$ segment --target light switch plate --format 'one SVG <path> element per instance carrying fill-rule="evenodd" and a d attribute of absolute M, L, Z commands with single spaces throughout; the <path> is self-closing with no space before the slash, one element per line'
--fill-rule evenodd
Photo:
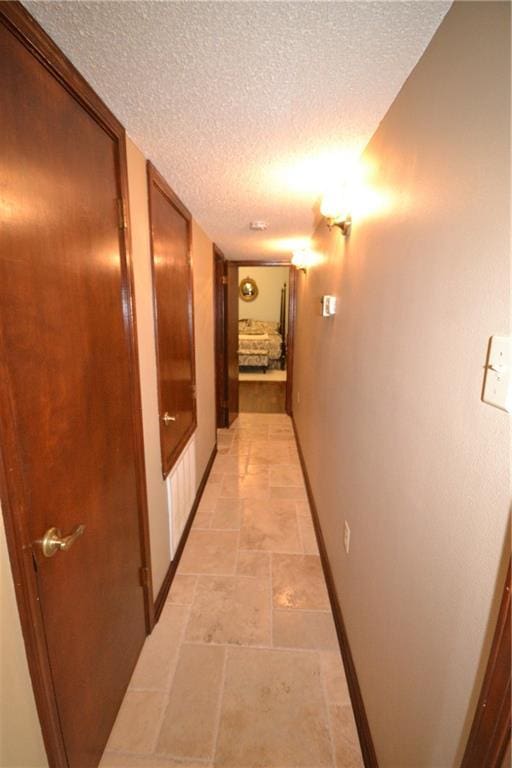
<path fill-rule="evenodd" d="M 493 336 L 491 339 L 486 369 L 483 397 L 483 401 L 512 414 L 512 337 Z"/>

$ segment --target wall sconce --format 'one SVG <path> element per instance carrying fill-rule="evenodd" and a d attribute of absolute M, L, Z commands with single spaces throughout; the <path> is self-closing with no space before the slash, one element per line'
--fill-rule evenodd
<path fill-rule="evenodd" d="M 307 249 L 301 249 L 293 251 L 291 262 L 296 268 L 302 271 L 306 274 L 307 268 L 311 266 L 314 262 L 314 254 Z"/>
<path fill-rule="evenodd" d="M 334 226 L 339 227 L 344 236 L 348 236 L 350 233 L 352 222 L 351 216 L 346 212 L 340 199 L 341 197 L 339 192 L 331 192 L 325 194 L 322 199 L 320 210 L 321 214 L 326 220 L 327 225 L 330 229 Z"/>

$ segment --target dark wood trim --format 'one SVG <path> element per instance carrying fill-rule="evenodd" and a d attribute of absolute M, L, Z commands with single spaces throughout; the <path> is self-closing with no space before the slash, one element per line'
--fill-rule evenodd
<path fill-rule="evenodd" d="M 214 336 L 215 382 L 216 420 L 217 428 L 227 428 L 229 419 L 227 402 L 228 398 L 227 385 L 227 335 L 226 312 L 227 290 L 226 260 L 222 251 L 213 243 L 213 268 Z"/>
<path fill-rule="evenodd" d="M 217 444 L 215 444 L 204 472 L 199 486 L 186 524 L 175 554 L 174 558 L 169 565 L 166 575 L 156 598 L 154 607 L 155 621 L 158 621 L 163 609 L 173 580 L 175 575 L 185 546 L 203 493 L 217 453 Z"/>
<path fill-rule="evenodd" d="M 52 74 L 73 97 L 78 102 L 91 114 L 97 122 L 99 118 L 103 125 L 115 139 L 124 132 L 124 127 L 95 92 L 86 80 L 20 2 L 13 0 L 3 0 L 0 4 L 0 17 L 5 25 L 23 44 Z"/>
<path fill-rule="evenodd" d="M 293 426 L 310 506 L 324 574 L 329 596 L 345 671 L 355 719 L 359 736 L 365 768 L 378 768 L 378 763 L 359 684 L 346 630 L 341 608 L 336 589 L 319 520 L 318 512 L 312 490 L 295 422 L 293 420 Z"/>
<path fill-rule="evenodd" d="M 159 188 L 162 193 L 189 223 L 192 221 L 192 216 L 190 212 L 170 186 L 165 178 L 149 160 L 147 160 L 147 168 L 148 178 Z"/>
<path fill-rule="evenodd" d="M 295 332 L 297 297 L 297 271 L 293 266 L 289 259 L 277 260 L 234 260 L 232 263 L 236 264 L 239 268 L 244 266 L 261 267 L 277 266 L 282 267 L 289 267 L 288 296 L 288 330 L 286 344 L 286 373 L 287 371 L 286 384 L 285 410 L 288 415 L 292 416 L 293 410 L 293 367 L 295 340 Z"/>
<path fill-rule="evenodd" d="M 288 311 L 288 330 L 286 346 L 286 369 L 287 373 L 286 382 L 286 390 L 285 409 L 287 414 L 293 416 L 293 374 L 295 341 L 295 335 L 297 311 L 297 271 L 294 267 L 290 266 L 289 276 Z"/>
<path fill-rule="evenodd" d="M 225 352 L 226 358 L 226 426 L 230 428 L 239 414 L 239 378 L 240 374 L 238 348 L 239 344 L 239 291 L 238 268 L 234 262 L 226 260 L 225 265 L 226 282 L 225 321 L 226 326 L 225 330 L 226 344 Z"/>
<path fill-rule="evenodd" d="M 291 261 L 288 259 L 279 260 L 275 259 L 273 260 L 229 260 L 234 264 L 239 267 L 250 266 L 254 267 L 261 266 L 291 266 Z"/>
<path fill-rule="evenodd" d="M 505 757 L 510 746 L 511 724 L 511 660 L 510 656 L 511 640 L 511 569 L 509 561 L 495 632 L 484 679 L 465 753 L 460 768 L 502 768 Z"/>
<path fill-rule="evenodd" d="M 32 546 L 26 521 L 27 510 L 18 450 L 14 440 L 14 416 L 7 387 L 7 376 L 3 374 L 0 378 L 0 401 L 7 406 L 0 411 L 0 426 L 3 438 L 0 454 L 0 488 L 7 543 L 30 674 L 45 747 L 50 765 L 56 768 L 67 768 L 68 764 L 53 685 L 46 643 L 44 624 L 38 598 L 38 591 L 32 556 Z M 76 69 L 20 3 L 7 1 L 0 3 L 0 21 L 52 75 L 110 136 L 117 145 L 116 160 L 119 195 L 128 204 L 128 190 L 125 131 L 123 127 Z M 120 252 L 122 267 L 122 299 L 126 310 L 124 314 L 126 342 L 128 346 L 131 389 L 131 413 L 137 480 L 137 492 L 141 546 L 141 565 L 151 575 L 151 566 L 144 455 L 143 449 L 141 404 L 130 235 L 127 229 L 120 231 Z M 151 577 L 144 587 L 146 627 L 149 633 L 154 621 Z"/>
<path fill-rule="evenodd" d="M 130 329 L 130 372 L 132 403 L 132 416 L 137 464 L 139 508 L 139 523 L 141 542 L 141 562 L 147 576 L 143 585 L 145 600 L 146 628 L 148 635 L 152 630 L 154 623 L 151 552 L 150 544 L 149 523 L 143 430 L 142 399 L 141 393 L 135 296 L 134 271 L 133 267 L 127 165 L 126 133 L 123 129 L 120 141 L 120 174 L 122 198 L 125 202 L 126 227 L 124 231 L 125 253 L 125 263 L 122 268 L 126 270 L 125 283 L 123 289 L 125 306 L 129 307 Z"/>
<path fill-rule="evenodd" d="M 152 269 L 154 321 L 154 331 L 157 342 L 157 353 L 156 357 L 159 412 L 159 419 L 160 441 L 162 449 L 162 474 L 165 479 L 177 461 L 187 443 L 197 428 L 197 400 L 194 395 L 194 407 L 192 423 L 182 436 L 170 454 L 164 456 L 163 449 L 163 424 L 161 419 L 162 413 L 161 386 L 160 387 L 161 374 L 160 356 L 158 350 L 158 311 L 154 257 L 153 234 L 153 221 L 151 203 L 151 186 L 154 185 L 168 201 L 183 217 L 187 223 L 188 250 L 189 262 L 189 284 L 188 311 L 189 331 L 191 343 L 191 362 L 192 384 L 195 389 L 196 381 L 195 351 L 194 310 L 192 251 L 192 217 L 189 211 L 152 163 L 147 160 L 148 199 L 150 234 L 150 246 Z"/>

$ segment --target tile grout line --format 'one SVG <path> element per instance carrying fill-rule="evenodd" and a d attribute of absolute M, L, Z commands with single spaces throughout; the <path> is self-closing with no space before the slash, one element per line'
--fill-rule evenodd
<path fill-rule="evenodd" d="M 305 550 L 304 541 L 304 540 L 297 510 L 297 504 L 295 504 L 295 516 L 298 534 L 299 539 L 302 551 L 302 554 L 306 554 Z"/>
<path fill-rule="evenodd" d="M 324 674 L 324 665 L 323 667 L 321 656 L 319 651 L 317 651 L 317 655 L 320 673 L 321 686 L 324 702 L 326 709 L 326 721 L 331 751 L 331 756 L 333 768 L 337 768 L 336 754 L 334 744 L 331 711 L 328 699 Z"/>
<path fill-rule="evenodd" d="M 205 642 L 201 640 L 185 640 L 183 645 L 210 647 L 242 648 L 254 650 L 273 650 L 285 652 L 312 653 L 312 652 L 325 653 L 335 653 L 334 649 L 329 647 L 323 648 L 293 646 L 241 643 L 219 642 Z M 157 693 L 156 689 L 147 689 L 148 691 L 155 690 Z M 142 688 L 136 690 L 147 690 Z"/>
<path fill-rule="evenodd" d="M 223 667 L 221 677 L 221 684 L 219 690 L 216 712 L 214 734 L 213 733 L 211 759 L 212 765 L 216 764 L 215 763 L 219 736 L 222 711 L 222 706 L 224 698 L 226 677 L 226 673 L 229 649 L 227 646 L 224 651 Z"/>
<path fill-rule="evenodd" d="M 156 749 L 161 732 L 165 716 L 169 705 L 172 688 L 175 679 L 185 635 L 186 629 L 190 620 L 192 606 L 190 605 L 187 612 L 187 616 L 180 634 L 174 667 L 169 673 L 166 690 L 166 701 L 159 719 L 158 727 L 156 730 L 156 736 L 154 740 L 152 749 L 149 754 L 153 755 L 156 753 Z"/>
<path fill-rule="evenodd" d="M 237 538 L 236 553 L 235 558 L 234 577 L 238 577 L 238 571 L 240 552 L 240 545 L 241 531 L 242 530 L 238 529 L 237 534 Z"/>
<path fill-rule="evenodd" d="M 138 752 L 133 752 L 126 750 L 121 750 L 123 751 L 105 753 L 105 755 L 110 755 L 118 757 L 128 757 L 146 761 L 148 757 L 151 758 L 155 757 L 164 759 L 166 762 L 171 761 L 175 763 L 183 764 L 185 768 L 189 768 L 191 762 L 191 758 L 185 758 L 171 755 L 164 752 L 156 752 L 151 754 Z M 211 768 L 211 761 L 203 758 L 193 758 L 194 763 L 198 763 L 199 765 L 203 765 L 207 768 Z"/>
<path fill-rule="evenodd" d="M 270 643 L 272 648 L 274 648 L 274 620 L 273 609 L 274 611 L 273 602 L 273 553 L 269 551 L 269 565 L 270 575 L 269 580 L 270 602 Z"/>

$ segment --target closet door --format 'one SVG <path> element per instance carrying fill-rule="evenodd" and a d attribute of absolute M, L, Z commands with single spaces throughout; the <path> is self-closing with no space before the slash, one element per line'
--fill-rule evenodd
<path fill-rule="evenodd" d="M 191 231 L 191 215 L 173 192 L 165 180 L 152 165 L 148 163 L 149 209 L 151 229 L 151 252 L 152 256 L 158 379 L 161 453 L 163 477 L 167 476 L 196 427 L 195 365 L 193 335 L 193 302 L 192 273 L 190 253 Z"/>
<path fill-rule="evenodd" d="M 144 586 L 147 565 L 142 556 L 141 530 L 144 524 L 144 483 L 130 269 L 126 248 L 125 222 L 118 216 L 126 183 L 124 132 L 121 126 L 19 4 L 0 3 L 0 165 L 2 214 L 0 228 L 0 494 L 29 663 L 50 766 L 90 768 L 97 766 L 146 635 Z"/>

